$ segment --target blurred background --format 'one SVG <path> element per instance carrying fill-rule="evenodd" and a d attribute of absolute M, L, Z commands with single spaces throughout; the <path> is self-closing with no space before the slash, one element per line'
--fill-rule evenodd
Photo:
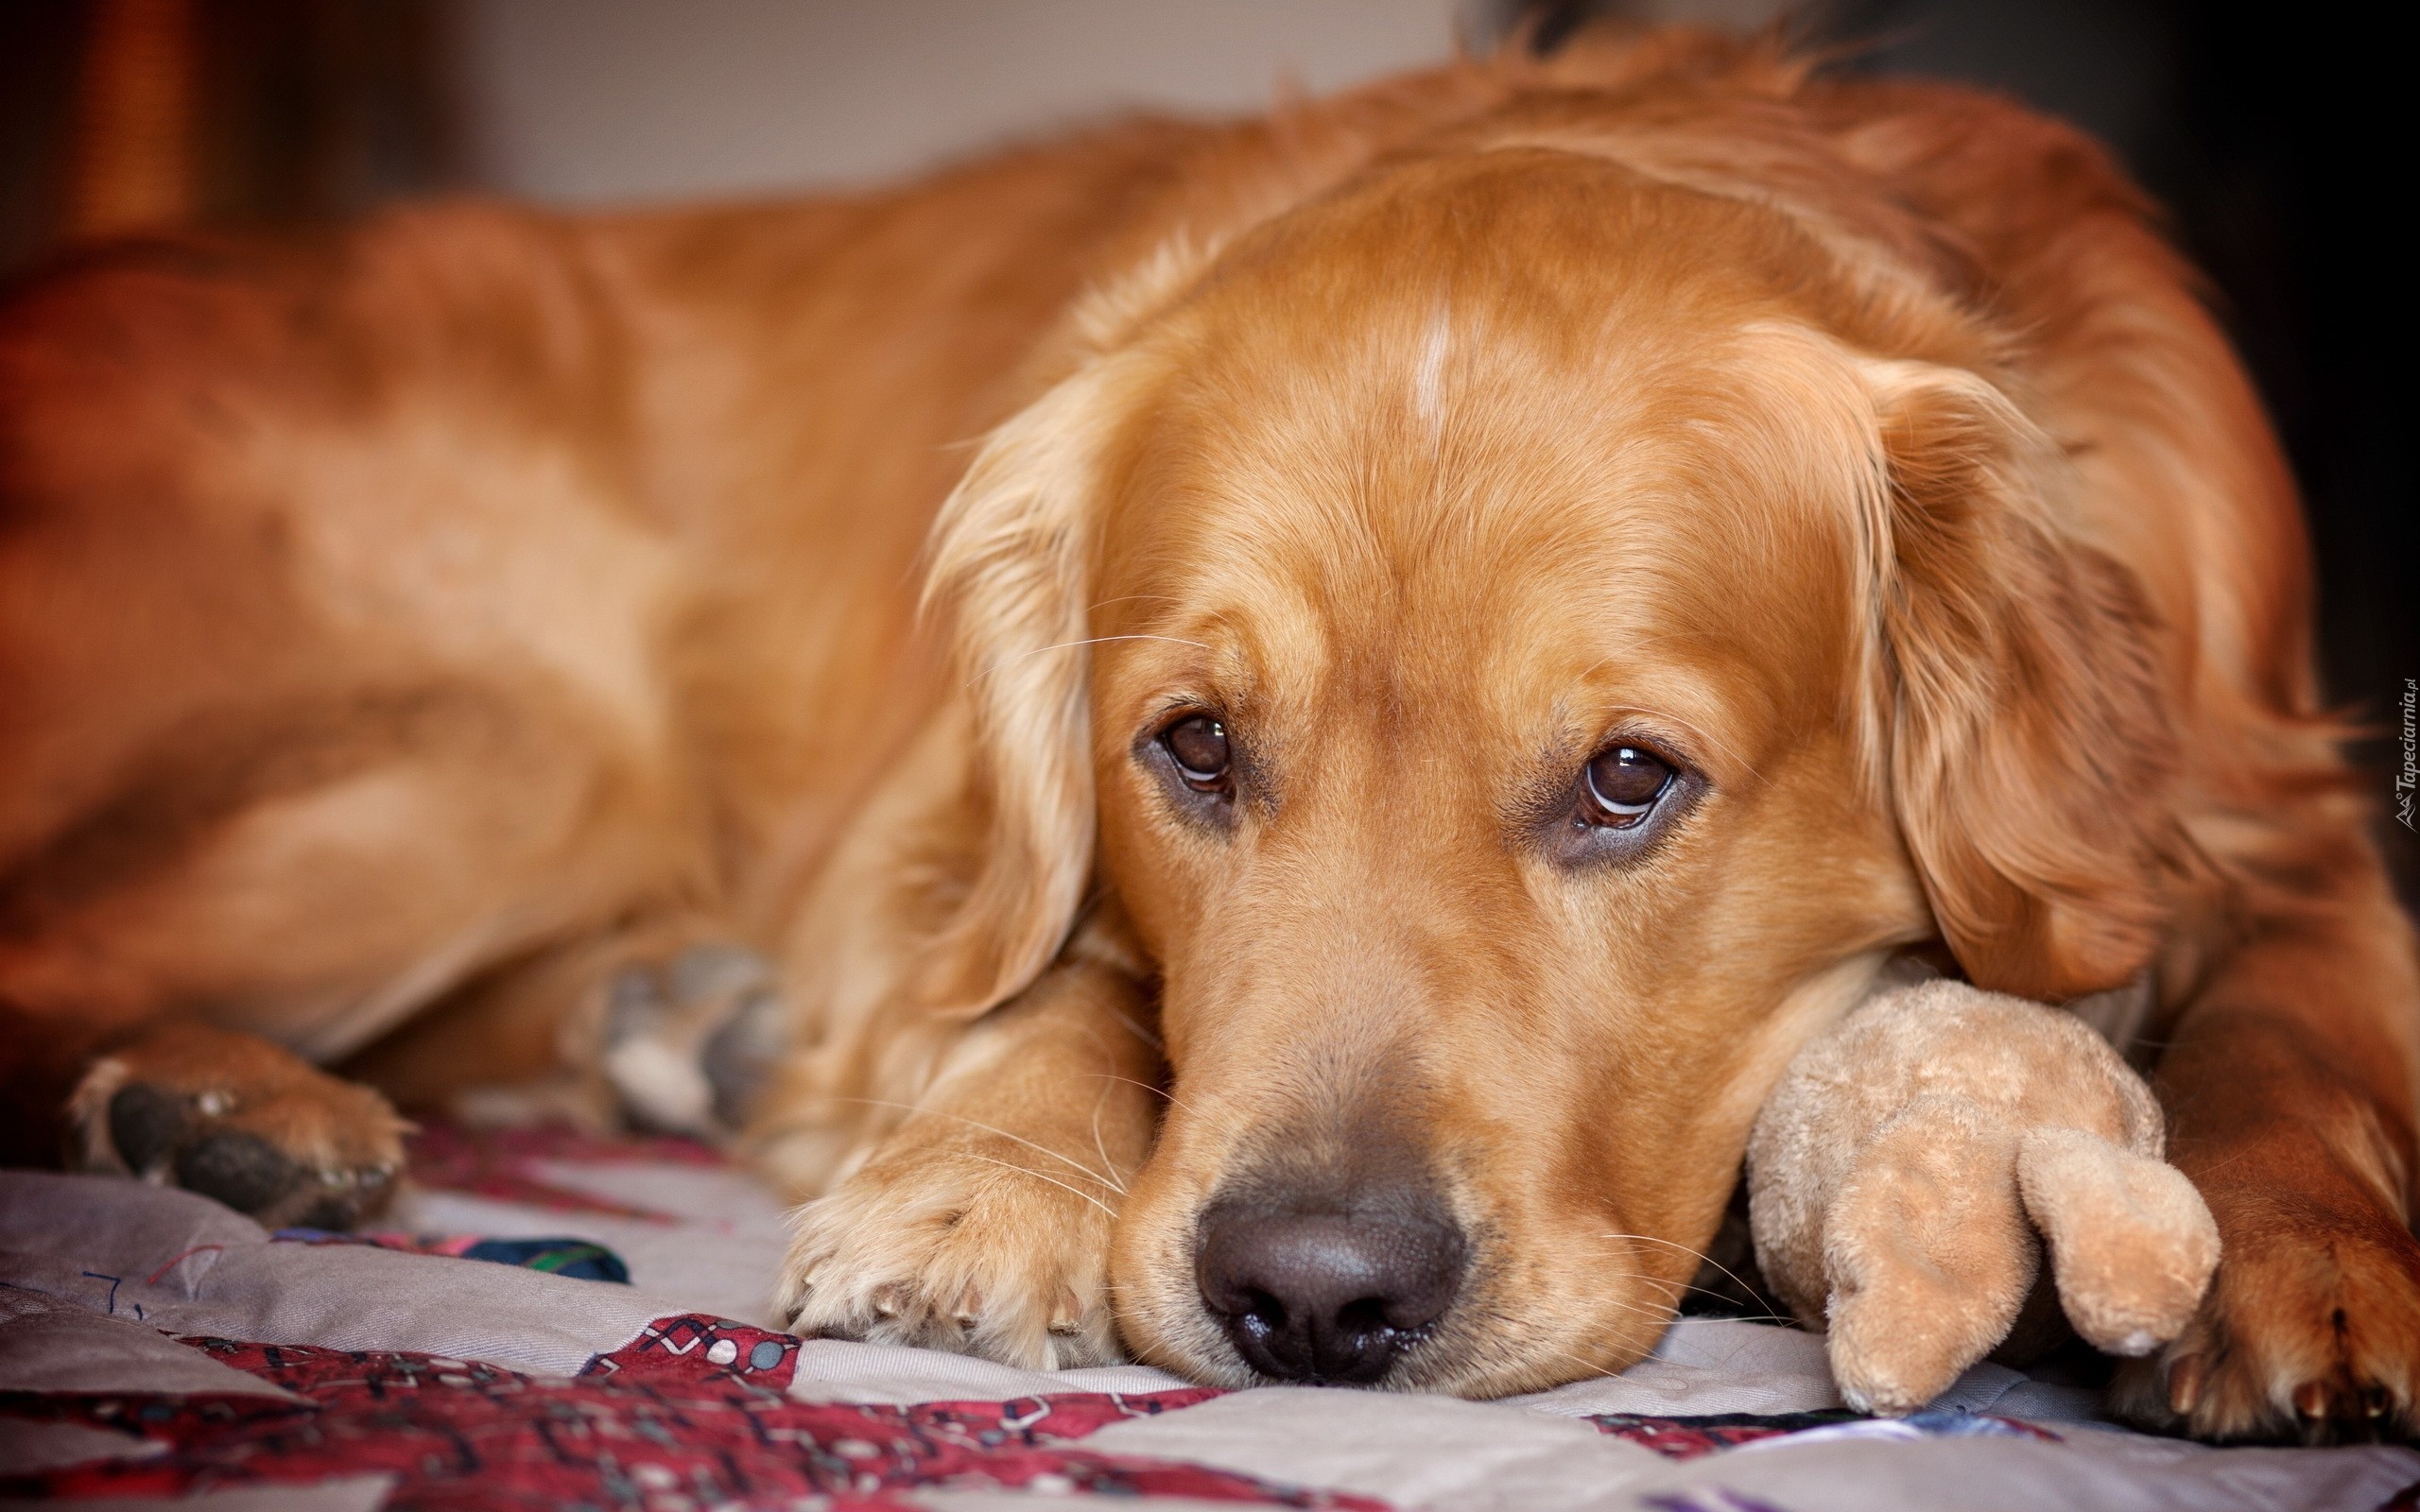
<path fill-rule="evenodd" d="M 469 191 L 570 206 L 796 192 L 872 180 L 1112 110 L 1243 112 L 1286 88 L 1316 92 L 1496 43 L 1521 23 L 1556 30 L 1592 12 L 1751 28 L 1783 16 L 1770 0 L 0 0 L 0 277 L 22 271 L 78 239 L 166 226 L 296 227 L 343 218 L 398 198 Z M 2100 135 L 2169 210 L 2170 232 L 2209 274 L 2211 300 L 2245 353 L 2285 437 L 2307 493 L 2320 569 L 2323 649 L 2328 696 L 2377 727 L 2361 752 L 2382 808 L 2406 754 L 2398 718 L 2406 679 L 2420 677 L 2420 593 L 2414 593 L 2411 314 L 2402 235 L 2390 232 L 2411 131 L 2388 105 L 2408 90 L 2386 37 L 2355 26 L 2355 8 L 2212 5 L 2187 0 L 1806 0 L 1781 19 L 1809 41 L 1857 45 L 1853 68 L 1953 77 L 2012 93 Z M 2420 841 L 2382 824 L 2409 902 L 2420 899 Z"/>

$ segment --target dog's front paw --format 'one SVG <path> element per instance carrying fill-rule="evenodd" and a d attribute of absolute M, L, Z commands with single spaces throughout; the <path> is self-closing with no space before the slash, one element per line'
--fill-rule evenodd
<path fill-rule="evenodd" d="M 1107 1256 L 1117 1190 L 1088 1166 L 1006 1137 L 944 1128 L 921 1137 L 913 1122 L 832 1193 L 799 1209 L 776 1303 L 796 1332 L 966 1351 L 1026 1368 L 1051 1370 L 1120 1360 L 1106 1289 Z"/>
<path fill-rule="evenodd" d="M 393 1194 L 404 1159 L 401 1139 L 408 1127 L 376 1091 L 326 1074 L 268 1040 L 195 1024 L 173 1024 L 153 1030 L 94 1063 L 75 1091 L 68 1108 L 73 1163 L 89 1172 L 127 1175 L 208 1195 L 268 1225 L 345 1228 L 384 1210 Z"/>
<path fill-rule="evenodd" d="M 2420 1243 L 2388 1211 L 2370 1203 L 2358 1219 L 2340 1204 L 2290 1211 L 2273 1196 L 2257 1212 L 2220 1211 L 2226 1246 L 2215 1285 L 2187 1332 L 2155 1358 L 2125 1366 L 2113 1387 L 2113 1404 L 2135 1421 L 2212 1440 L 2263 1440 L 2324 1444 L 2411 1439 L 2415 1436 L 2415 1377 L 2420 1377 Z"/>

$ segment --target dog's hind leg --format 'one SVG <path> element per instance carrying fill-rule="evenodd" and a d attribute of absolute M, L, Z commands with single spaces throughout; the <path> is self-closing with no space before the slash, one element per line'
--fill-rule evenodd
<path fill-rule="evenodd" d="M 145 776 L 10 871 L 0 889 L 0 993 L 26 1033 L 89 1066 L 70 1105 L 69 1152 L 78 1165 L 187 1184 L 268 1218 L 340 1220 L 372 1213 L 399 1159 L 393 1114 L 378 1096 L 310 1068 L 343 1055 L 489 966 L 545 941 L 587 935 L 697 884 L 671 797 L 628 750 L 544 697 L 457 686 L 422 691 L 394 709 L 359 697 L 332 712 L 268 711 L 230 729 L 248 755 L 211 754 L 212 731 L 196 729 L 164 768 L 132 767 Z M 242 773 L 214 789 L 194 765 Z"/>
<path fill-rule="evenodd" d="M 563 1121 L 598 1130 L 628 1125 L 663 1132 L 721 1138 L 736 1133 L 790 1034 L 785 997 L 771 964 L 712 916 L 679 911 L 641 918 L 602 933 L 555 942 L 491 970 L 340 1064 L 341 1072 L 386 1092 L 406 1110 L 428 1110 L 484 1126 Z"/>

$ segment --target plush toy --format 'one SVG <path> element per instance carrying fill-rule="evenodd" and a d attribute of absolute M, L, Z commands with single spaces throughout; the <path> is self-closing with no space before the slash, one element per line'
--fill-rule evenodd
<path fill-rule="evenodd" d="M 1897 1415 L 1919 1409 L 1983 1356 L 2057 1325 L 2037 1287 L 2046 1247 L 2058 1302 L 2079 1336 L 2104 1352 L 2139 1357 L 2180 1335 L 2200 1301 L 2219 1259 L 2219 1234 L 2204 1203 L 2184 1175 L 2165 1162 L 2162 1113 L 2142 1079 L 2076 1014 L 1945 981 L 1890 982 L 1796 1056 L 1757 1120 L 1749 1149 L 1750 1224 L 1766 1281 L 1809 1328 L 1828 1328 L 1827 1354 L 1844 1400 L 1860 1410 Z"/>

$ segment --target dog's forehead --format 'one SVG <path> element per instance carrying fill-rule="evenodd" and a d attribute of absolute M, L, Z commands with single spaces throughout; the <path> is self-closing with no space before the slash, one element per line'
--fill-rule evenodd
<path fill-rule="evenodd" d="M 1460 696 L 1535 699 L 1616 664 L 1798 672 L 1848 625 L 1846 514 L 1816 497 L 1841 489 L 1865 442 L 1836 422 L 1842 406 L 1774 378 L 1806 368 L 1767 360 L 1792 314 L 1720 257 L 1677 246 L 1691 234 L 1739 223 L 1727 206 L 1611 218 L 1509 170 L 1478 196 L 1401 196 L 1252 253 L 1248 266 L 1187 308 L 1168 347 L 1177 357 L 1141 421 L 1106 531 L 1104 592 L 1129 605 L 1118 624 L 1205 643 L 1236 669 L 1317 679 L 1351 668 Z M 1497 237 L 1478 234 L 1477 209 L 1497 212 Z"/>

